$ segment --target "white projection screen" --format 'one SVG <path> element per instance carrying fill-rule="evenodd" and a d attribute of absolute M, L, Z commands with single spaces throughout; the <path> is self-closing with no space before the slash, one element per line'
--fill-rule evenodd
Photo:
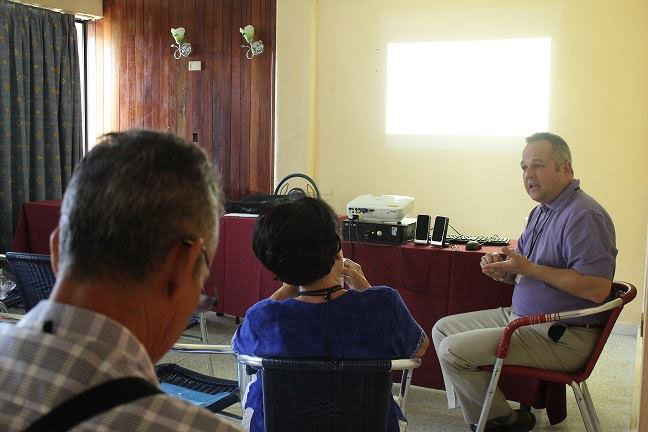
<path fill-rule="evenodd" d="M 403 15 L 383 17 L 385 52 L 385 121 L 386 147 L 396 149 L 509 150 L 518 148 L 523 138 L 533 133 L 549 130 L 553 38 L 557 37 L 561 9 L 553 8 L 523 8 L 498 9 L 496 17 L 479 10 L 454 12 L 446 10 L 442 16 L 408 17 Z M 412 26 L 412 19 L 423 22 L 426 17 L 429 28 Z M 400 35 L 406 30 L 402 21 L 409 21 L 409 35 Z M 532 21 L 537 28 L 527 28 Z M 473 26 L 461 25 L 469 21 Z M 540 19 L 530 20 L 530 15 Z"/>

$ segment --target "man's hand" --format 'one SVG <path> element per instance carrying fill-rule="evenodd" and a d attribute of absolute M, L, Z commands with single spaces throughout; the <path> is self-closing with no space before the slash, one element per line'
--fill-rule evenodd
<path fill-rule="evenodd" d="M 530 271 L 533 265 L 527 258 L 507 247 L 502 247 L 501 252 L 506 255 L 506 259 L 503 261 L 488 263 L 482 265 L 482 271 L 488 275 L 487 271 L 505 272 L 510 274 L 527 275 Z"/>
<path fill-rule="evenodd" d="M 556 288 L 575 296 L 583 298 L 599 304 L 606 300 L 609 295 L 611 287 L 611 280 L 602 277 L 589 275 L 583 275 L 572 269 L 563 269 L 542 265 L 532 263 L 524 256 L 504 246 L 501 251 L 507 256 L 504 261 L 482 264 L 482 269 L 485 274 L 488 271 L 504 271 L 508 273 L 505 282 L 514 283 L 509 279 L 515 274 L 528 276 L 541 281 Z"/>
<path fill-rule="evenodd" d="M 485 265 L 489 264 L 504 261 L 499 253 L 487 253 L 482 256 L 480 263 L 481 268 L 483 273 L 497 281 L 501 281 L 505 279 L 507 275 L 507 271 L 497 270 L 489 270 L 485 269 Z"/>
<path fill-rule="evenodd" d="M 361 266 L 348 258 L 344 258 L 344 261 L 342 274 L 344 278 L 345 283 L 349 285 L 352 289 L 359 290 L 363 290 L 368 288 L 371 286 L 364 276 Z"/>

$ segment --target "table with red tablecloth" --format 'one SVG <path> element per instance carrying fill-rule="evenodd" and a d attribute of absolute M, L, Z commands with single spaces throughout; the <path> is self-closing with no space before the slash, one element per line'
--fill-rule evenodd
<path fill-rule="evenodd" d="M 24 203 L 20 211 L 14 235 L 12 250 L 18 252 L 22 252 L 42 254 L 49 254 L 50 249 L 49 244 L 49 236 L 58 224 L 61 206 L 61 200 L 50 200 L 46 201 L 37 201 Z"/>
<path fill-rule="evenodd" d="M 434 324 L 440 318 L 453 314 L 503 306 L 510 306 L 513 287 L 493 280 L 483 275 L 480 269 L 479 262 L 483 253 L 500 251 L 500 247 L 485 247 L 478 251 L 466 251 L 463 245 L 441 248 L 411 243 L 395 246 L 344 241 L 343 246 L 344 255 L 359 263 L 371 284 L 391 286 L 398 291 L 415 319 L 429 335 Z M 271 295 L 281 284 L 255 257 L 251 246 L 254 225 L 257 218 L 227 215 L 221 219 L 221 234 L 216 262 L 222 260 L 224 273 L 220 275 L 219 283 L 223 283 L 221 310 L 225 314 L 242 317 L 247 309 L 256 302 Z M 501 379 L 501 386 L 509 398 L 529 403 L 546 399 L 551 423 L 557 423 L 566 417 L 565 389 L 563 385 L 526 381 L 522 387 L 506 377 Z M 439 363 L 432 345 L 423 358 L 423 364 L 414 373 L 412 382 L 416 385 L 439 389 L 444 389 Z"/>
<path fill-rule="evenodd" d="M 499 251 L 499 247 L 486 247 L 478 251 L 466 251 L 462 245 L 444 248 L 408 243 L 396 246 L 344 241 L 343 246 L 344 255 L 359 263 L 371 284 L 391 286 L 398 291 L 415 319 L 429 335 L 435 322 L 442 317 L 453 314 L 502 306 L 511 306 L 512 286 L 496 282 L 481 273 L 479 263 L 482 253 Z M 271 295 L 281 284 L 255 257 L 251 246 L 255 217 L 226 215 L 221 219 L 219 244 L 212 265 L 206 289 L 216 289 L 220 301 L 213 311 L 243 318 L 247 309 L 258 301 Z M 60 201 L 25 203 L 20 215 L 14 242 L 14 250 L 37 253 L 49 253 L 49 234 L 57 225 L 60 212 Z M 553 424 L 566 417 L 565 389 L 563 385 L 525 382 L 523 386 L 503 378 L 500 385 L 510 399 L 529 402 L 547 399 L 548 414 Z M 423 359 L 423 363 L 413 375 L 413 384 L 443 390 L 443 381 L 435 351 L 431 345 Z"/>

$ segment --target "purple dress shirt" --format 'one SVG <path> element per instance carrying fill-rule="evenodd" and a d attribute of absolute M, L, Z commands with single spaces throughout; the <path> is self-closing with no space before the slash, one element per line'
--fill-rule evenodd
<path fill-rule="evenodd" d="M 614 276 L 617 251 L 615 244 L 615 231 L 613 223 L 607 212 L 598 202 L 581 190 L 579 180 L 572 180 L 554 201 L 548 204 L 541 204 L 532 210 L 525 230 L 518 241 L 517 250 L 531 261 L 537 264 L 563 269 L 572 269 L 583 275 L 597 276 L 612 280 Z M 539 280 L 523 275 L 515 286 L 512 303 L 513 311 L 518 316 L 574 310 L 597 306 L 594 302 L 571 295 Z M 571 324 L 605 324 L 608 314 L 599 314 L 567 321 Z"/>

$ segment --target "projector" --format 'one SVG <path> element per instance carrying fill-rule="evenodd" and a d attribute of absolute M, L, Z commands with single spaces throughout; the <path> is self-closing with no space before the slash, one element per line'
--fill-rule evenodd
<path fill-rule="evenodd" d="M 400 221 L 412 211 L 414 201 L 414 197 L 395 195 L 361 195 L 355 198 L 347 204 L 347 215 L 349 220 L 357 220 L 365 222 L 390 223 L 396 223 Z"/>

